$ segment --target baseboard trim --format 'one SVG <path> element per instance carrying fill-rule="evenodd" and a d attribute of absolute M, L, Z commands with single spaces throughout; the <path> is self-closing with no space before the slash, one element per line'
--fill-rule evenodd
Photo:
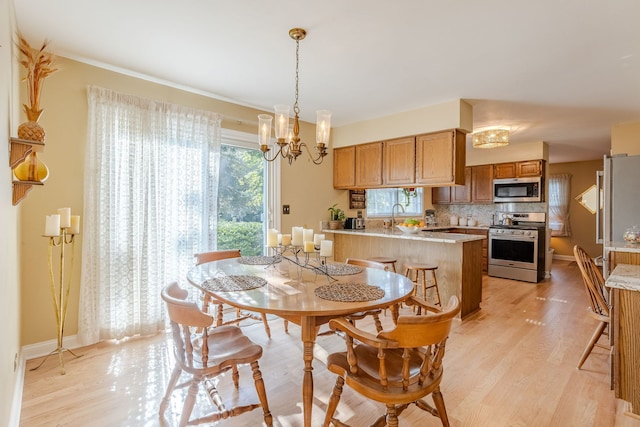
<path fill-rule="evenodd" d="M 22 354 L 25 361 L 48 355 L 57 348 L 57 339 L 48 340 L 48 341 L 22 346 Z M 77 335 L 64 337 L 64 348 L 74 349 L 80 347 Z"/>
<path fill-rule="evenodd" d="M 24 358 L 23 354 L 20 354 L 18 365 L 16 371 L 16 380 L 14 390 L 13 397 L 10 420 L 9 421 L 9 427 L 19 427 L 20 422 L 21 410 L 22 397 L 24 384 L 24 378 L 26 366 L 26 361 Z"/>
<path fill-rule="evenodd" d="M 553 257 L 554 260 L 571 261 L 575 261 L 575 257 L 570 255 L 562 255 L 554 254 Z"/>

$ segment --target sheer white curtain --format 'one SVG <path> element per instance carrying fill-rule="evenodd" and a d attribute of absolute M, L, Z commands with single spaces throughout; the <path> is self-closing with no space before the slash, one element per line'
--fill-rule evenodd
<path fill-rule="evenodd" d="M 571 236 L 569 217 L 569 210 L 571 198 L 571 190 L 570 188 L 571 174 L 557 174 L 549 176 L 549 225 L 551 229 L 551 235 L 560 237 L 565 236 Z"/>
<path fill-rule="evenodd" d="M 89 124 L 85 166 L 85 186 L 81 289 L 79 313 L 79 338 L 83 344 L 155 332 L 165 327 L 165 311 L 160 295 L 161 288 L 173 280 L 184 281 L 195 252 L 216 248 L 216 238 L 218 175 L 220 148 L 220 123 L 222 118 L 219 114 L 137 97 L 97 87 L 88 87 Z"/>

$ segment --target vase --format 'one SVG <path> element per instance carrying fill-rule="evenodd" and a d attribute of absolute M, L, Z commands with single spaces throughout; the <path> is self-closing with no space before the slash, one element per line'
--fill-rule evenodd
<path fill-rule="evenodd" d="M 36 152 L 33 152 L 28 155 L 26 159 L 14 169 L 14 176 L 20 181 L 27 181 L 44 182 L 48 178 L 49 172 L 48 168 L 44 162 L 39 159 Z"/>
<path fill-rule="evenodd" d="M 45 132 L 43 128 L 37 123 L 42 113 L 42 110 L 33 110 L 25 106 L 25 112 L 26 112 L 28 121 L 19 125 L 18 130 L 18 138 L 24 140 L 40 142 L 45 143 Z"/>
<path fill-rule="evenodd" d="M 338 220 L 333 220 L 329 221 L 329 229 L 334 230 L 342 229 L 343 227 L 344 221 Z"/>

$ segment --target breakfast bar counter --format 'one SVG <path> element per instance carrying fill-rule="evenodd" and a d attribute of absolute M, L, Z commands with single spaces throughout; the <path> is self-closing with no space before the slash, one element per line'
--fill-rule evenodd
<path fill-rule="evenodd" d="M 630 414 L 635 418 L 640 418 L 640 346 L 638 337 L 640 337 L 640 265 L 618 263 L 606 280 L 606 286 L 610 289 L 613 308 L 610 330 L 613 346 L 613 370 L 612 374 L 614 386 L 615 396 L 630 403 Z M 640 254 L 640 246 L 616 245 L 616 253 Z"/>
<path fill-rule="evenodd" d="M 461 302 L 460 318 L 464 318 L 479 310 L 482 297 L 482 242 L 487 238 L 479 235 L 423 231 L 412 234 L 405 233 L 395 229 L 374 228 L 361 230 L 322 230 L 329 236 L 333 235 L 334 247 L 334 259 L 342 263 L 348 258 L 359 258 L 364 259 L 383 256 L 397 258 L 397 271 L 401 274 L 405 273 L 404 264 L 408 262 L 428 263 L 438 266 L 436 272 L 441 301 L 448 301 L 452 295 L 456 295 Z"/>

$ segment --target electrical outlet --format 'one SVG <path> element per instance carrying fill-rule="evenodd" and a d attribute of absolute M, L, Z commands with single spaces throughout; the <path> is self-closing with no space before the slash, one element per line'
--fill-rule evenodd
<path fill-rule="evenodd" d="M 283 208 L 282 213 L 286 215 L 289 214 L 290 214 L 290 205 L 283 205 Z"/>

